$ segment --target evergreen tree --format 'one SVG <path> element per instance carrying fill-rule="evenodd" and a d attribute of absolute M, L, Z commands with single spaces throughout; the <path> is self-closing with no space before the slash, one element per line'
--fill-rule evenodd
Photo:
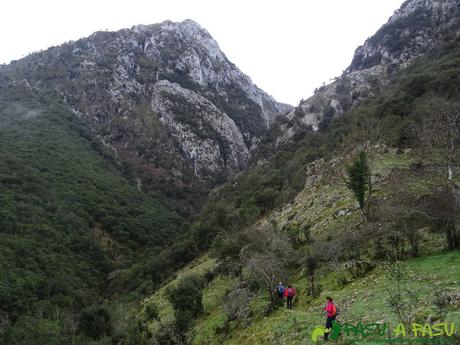
<path fill-rule="evenodd" d="M 347 186 L 353 193 L 357 200 L 359 204 L 360 209 L 363 209 L 365 205 L 366 192 L 370 191 L 370 170 L 367 159 L 367 155 L 365 151 L 361 151 L 356 158 L 351 164 L 347 166 L 346 170 L 348 175 Z"/>

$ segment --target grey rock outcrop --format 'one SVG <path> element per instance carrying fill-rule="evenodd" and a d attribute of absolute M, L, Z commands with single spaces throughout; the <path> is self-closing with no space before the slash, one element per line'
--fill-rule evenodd
<path fill-rule="evenodd" d="M 303 101 L 292 111 L 287 116 L 292 123 L 282 125 L 282 134 L 279 143 L 288 140 L 303 128 L 311 128 L 317 131 L 322 125 L 326 126 L 331 119 L 349 110 L 365 98 L 372 95 L 388 82 L 391 75 L 407 65 L 415 58 L 421 55 L 442 41 L 460 35 L 460 2 L 456 0 L 408 0 L 394 14 L 385 25 L 381 28 L 361 46 L 356 49 L 351 65 L 344 71 L 342 75 L 329 84 L 316 89 L 314 95 Z"/>
<path fill-rule="evenodd" d="M 243 136 L 233 120 L 225 113 L 220 110 L 209 100 L 195 92 L 181 87 L 180 85 L 164 80 L 156 83 L 153 92 L 151 104 L 153 110 L 160 116 L 160 120 L 176 140 L 185 156 L 193 165 L 194 171 L 197 176 L 211 176 L 221 171 L 227 171 L 232 174 L 239 172 L 245 165 L 249 156 L 249 151 L 244 142 Z"/>

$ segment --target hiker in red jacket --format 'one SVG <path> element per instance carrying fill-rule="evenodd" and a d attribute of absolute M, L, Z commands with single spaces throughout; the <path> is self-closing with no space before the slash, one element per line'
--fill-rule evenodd
<path fill-rule="evenodd" d="M 327 342 L 331 328 L 332 330 L 332 323 L 335 319 L 336 321 L 337 309 L 332 298 L 328 296 L 327 298 L 326 296 L 327 303 L 324 309 L 324 311 L 326 311 L 327 318 L 326 323 L 326 327 L 329 331 L 329 332 L 325 332 L 324 337 L 324 338 Z"/>
<path fill-rule="evenodd" d="M 286 297 L 287 301 L 287 307 L 288 309 L 292 309 L 292 303 L 294 298 L 296 294 L 296 289 L 294 288 L 290 285 L 288 285 L 288 286 L 284 291 L 284 296 Z"/>

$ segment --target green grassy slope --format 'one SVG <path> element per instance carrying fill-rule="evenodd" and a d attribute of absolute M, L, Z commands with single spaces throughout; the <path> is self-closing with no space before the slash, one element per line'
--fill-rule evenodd
<path fill-rule="evenodd" d="M 297 281 L 295 285 L 300 291 L 299 297 L 292 311 L 282 307 L 268 317 L 261 313 L 255 317 L 251 323 L 245 327 L 230 326 L 228 335 L 219 331 L 225 324 L 225 315 L 222 310 L 222 305 L 213 298 L 214 303 L 205 303 L 205 316 L 198 320 L 191 331 L 194 337 L 193 344 L 251 344 L 255 345 L 270 344 L 311 344 L 310 337 L 312 330 L 317 326 L 323 325 L 325 319 L 322 312 L 324 304 L 324 296 L 329 295 L 334 296 L 337 304 L 341 306 L 341 321 L 355 324 L 359 322 L 371 323 L 376 322 L 389 322 L 393 328 L 398 322 L 385 301 L 388 297 L 387 289 L 391 284 L 383 267 L 378 267 L 367 276 L 359 279 L 342 288 L 335 286 L 324 291 L 320 297 L 311 300 L 305 296 L 303 288 L 306 284 L 304 279 Z M 430 315 L 436 315 L 431 305 L 434 298 L 432 283 L 447 290 L 450 295 L 458 295 L 460 291 L 459 287 L 460 267 L 460 251 L 450 253 L 440 254 L 409 260 L 407 266 L 410 275 L 403 286 L 412 289 L 420 289 L 419 296 L 421 301 L 417 308 L 418 322 L 425 323 L 425 319 Z M 223 286 L 214 282 L 209 285 L 204 294 L 205 301 L 216 294 L 215 290 L 224 291 L 232 287 L 231 281 Z M 451 305 L 447 318 L 448 322 L 460 323 L 460 305 Z M 256 311 L 267 302 L 262 296 L 252 302 L 252 307 Z M 330 273 L 321 277 L 320 281 L 324 284 L 335 278 L 334 273 Z"/>
<path fill-rule="evenodd" d="M 292 281 L 299 294 L 293 310 L 289 311 L 282 306 L 268 317 L 264 311 L 269 302 L 268 295 L 263 290 L 249 301 L 252 315 L 247 321 L 229 321 L 225 311 L 225 296 L 242 282 L 238 278 L 219 274 L 208 282 L 203 294 L 204 313 L 194 324 L 189 333 L 191 344 L 310 344 L 309 339 L 311 332 L 315 327 L 324 323 L 322 308 L 325 296 L 332 295 L 341 307 L 341 321 L 355 324 L 359 322 L 387 322 L 396 326 L 397 320 L 388 303 L 389 290 L 393 285 L 386 262 L 380 262 L 364 276 L 353 276 L 344 263 L 335 261 L 322 267 L 317 274 L 317 282 L 323 289 L 318 297 L 306 296 L 306 276 L 299 271 L 291 272 Z M 328 236 L 335 237 L 356 227 L 362 220 L 362 215 L 356 207 L 355 202 L 343 179 L 337 173 L 343 165 L 333 160 L 334 169 L 330 169 L 330 162 L 324 162 L 320 167 L 322 177 L 306 187 L 293 201 L 282 209 L 273 211 L 266 217 L 282 234 L 291 229 L 290 224 L 302 225 L 306 223 L 312 224 L 310 236 L 327 241 Z M 440 235 L 425 231 L 421 235 L 421 253 L 425 256 L 404 262 L 407 274 L 403 281 L 403 287 L 418 292 L 419 301 L 414 312 L 416 322 L 425 323 L 428 318 L 436 315 L 433 304 L 435 290 L 443 290 L 454 299 L 460 294 L 460 252 L 443 252 L 444 240 Z M 138 318 L 145 319 L 145 308 L 152 304 L 159 308 L 161 320 L 169 322 L 174 320 L 173 310 L 165 293 L 184 276 L 197 274 L 206 280 L 210 272 L 216 272 L 216 261 L 205 256 L 180 271 L 175 278 L 151 297 L 144 301 Z M 394 169 L 408 170 L 412 160 L 410 154 L 399 154 L 392 150 L 375 155 L 373 166 L 374 176 L 374 194 L 385 196 L 387 179 Z M 458 300 L 450 305 L 446 321 L 460 323 L 460 307 Z M 423 184 L 430 181 L 418 180 L 414 177 L 412 183 L 423 190 Z M 155 332 L 157 321 L 148 321 L 151 332 Z M 342 210 L 347 210 L 343 215 L 336 216 Z M 341 245 L 347 247 L 347 242 Z"/>
<path fill-rule="evenodd" d="M 438 172 L 417 170 L 420 162 L 430 164 L 433 157 L 421 157 L 417 139 L 411 131 L 424 115 L 423 108 L 424 100 L 437 97 L 445 102 L 455 102 L 460 98 L 458 76 L 460 45 L 458 41 L 446 44 L 418 59 L 394 78 L 390 85 L 376 96 L 336 120 L 322 133 L 307 133 L 304 137 L 275 153 L 271 158 L 252 167 L 236 180 L 219 189 L 211 198 L 209 204 L 220 206 L 224 231 L 235 238 L 246 231 L 257 218 L 270 225 L 280 234 L 305 252 L 314 251 L 315 247 L 338 249 L 330 261 L 322 262 L 316 274 L 317 283 L 321 289 L 319 297 L 307 296 L 307 281 L 303 270 L 305 262 L 286 273 L 299 291 L 299 297 L 292 312 L 280 307 L 267 316 L 268 295 L 261 286 L 259 293 L 248 300 L 251 311 L 248 318 L 231 322 L 225 312 L 226 295 L 238 286 L 252 284 L 240 276 L 236 278 L 207 263 L 210 273 L 185 269 L 179 275 L 197 274 L 203 277 L 207 284 L 203 295 L 204 313 L 191 327 L 187 335 L 193 344 L 309 344 L 308 337 L 315 326 L 324 324 L 324 316 L 321 310 L 326 295 L 333 295 L 342 309 L 342 321 L 354 323 L 360 322 L 390 322 L 393 326 L 397 319 L 388 304 L 389 291 L 394 285 L 388 273 L 388 260 L 392 234 L 396 234 L 396 241 L 401 241 L 402 257 L 408 258 L 408 244 L 397 228 L 382 238 L 380 230 L 392 227 L 390 218 L 382 227 L 378 220 L 368 226 L 351 192 L 347 189 L 345 167 L 353 157 L 351 144 L 367 144 L 366 125 L 370 125 L 374 131 L 382 131 L 378 142 L 370 148 L 373 188 L 373 200 L 377 207 L 395 196 L 392 184 L 397 176 L 406 176 L 403 185 L 415 198 L 424 199 L 441 181 Z M 403 287 L 417 293 L 419 299 L 412 311 L 412 321 L 424 323 L 438 318 L 433 306 L 435 291 L 442 291 L 451 298 L 446 321 L 460 323 L 459 300 L 460 255 L 459 251 L 445 252 L 445 237 L 426 224 L 416 229 L 420 242 L 420 258 L 411 258 L 404 262 L 407 272 L 403 280 Z M 158 292 L 146 300 L 144 306 L 151 304 L 159 307 L 161 319 L 173 320 L 173 310 L 164 293 Z M 346 265 L 356 260 L 370 264 L 364 273 L 356 275 Z M 157 324 L 145 314 L 145 308 L 141 308 L 138 317 L 149 325 L 153 333 Z M 247 249 L 245 242 L 240 248 L 227 248 L 229 252 Z M 248 252 L 239 252 L 239 263 L 244 265 L 244 256 Z M 460 174 L 456 173 L 454 183 L 458 186 Z M 383 249 L 387 253 L 380 257 L 378 251 Z M 205 264 L 197 261 L 193 265 Z"/>

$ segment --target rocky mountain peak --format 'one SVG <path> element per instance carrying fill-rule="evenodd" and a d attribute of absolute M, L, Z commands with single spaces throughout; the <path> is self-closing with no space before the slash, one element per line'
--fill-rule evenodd
<path fill-rule="evenodd" d="M 135 26 L 134 31 L 142 33 L 145 37 L 144 52 L 150 57 L 170 62 L 167 71 L 173 74 L 182 74 L 199 87 L 204 88 L 213 87 L 223 98 L 228 99 L 227 89 L 236 84 L 240 88 L 261 108 L 264 125 L 268 128 L 276 115 L 287 111 L 289 106 L 276 103 L 274 99 L 255 86 L 250 78 L 239 70 L 234 64 L 229 61 L 209 32 L 192 20 L 188 19 L 181 22 L 166 21 L 162 23 L 149 26 Z M 161 54 L 168 53 L 169 49 L 174 49 L 173 54 L 165 57 Z"/>
<path fill-rule="evenodd" d="M 270 96 L 253 84 L 250 78 L 229 61 L 209 32 L 192 20 L 188 19 L 181 22 L 166 21 L 158 24 L 135 26 L 115 32 L 98 32 L 88 37 L 34 54 L 6 66 L 0 73 L 0 79 L 7 78 L 15 82 L 24 82 L 32 88 L 54 89 L 64 98 L 75 114 L 89 123 L 95 132 L 107 145 L 111 145 L 120 157 L 143 167 L 150 165 L 149 172 L 161 169 L 167 171 L 173 179 L 183 180 L 185 176 L 196 175 L 201 180 L 211 184 L 221 181 L 242 169 L 248 160 L 251 151 L 257 144 L 278 115 L 284 114 L 290 110 L 290 106 L 278 103 Z"/>
<path fill-rule="evenodd" d="M 458 1 L 452 0 L 408 0 L 390 18 L 386 24 L 380 29 L 360 47 L 356 51 L 348 72 L 370 68 L 379 64 L 391 64 L 406 65 L 415 57 L 423 53 L 446 36 L 458 34 L 460 29 L 460 5 Z"/>
<path fill-rule="evenodd" d="M 450 22 L 453 17 L 452 15 L 452 11 L 458 10 L 459 5 L 458 1 L 452 0 L 408 0 L 403 3 L 400 9 L 396 10 L 393 16 L 391 16 L 388 22 L 391 23 L 401 18 L 410 16 L 410 15 L 419 10 L 428 10 L 431 12 L 435 19 L 443 21 L 446 23 Z"/>
<path fill-rule="evenodd" d="M 327 126 L 331 119 L 349 110 L 380 87 L 388 83 L 390 76 L 406 66 L 415 58 L 423 54 L 444 40 L 452 39 L 460 34 L 460 2 L 456 0 L 407 0 L 374 35 L 366 40 L 364 44 L 356 49 L 352 62 L 342 75 L 333 82 L 317 89 L 313 96 L 301 102 L 288 116 L 290 123 L 281 125 L 283 134 L 279 140 L 283 141 L 288 140 L 298 132 L 310 127 L 314 130 L 318 130 L 322 126 Z"/>
<path fill-rule="evenodd" d="M 146 49 L 150 46 L 154 47 L 163 46 L 176 40 L 176 44 L 180 42 L 182 44 L 185 42 L 193 45 L 195 49 L 205 50 L 208 56 L 219 61 L 228 61 L 217 43 L 207 30 L 203 28 L 196 22 L 190 19 L 187 19 L 181 22 L 173 22 L 168 20 L 159 24 L 145 25 L 140 25 L 134 26 L 131 30 L 136 33 L 146 37 L 149 39 L 144 48 Z"/>

